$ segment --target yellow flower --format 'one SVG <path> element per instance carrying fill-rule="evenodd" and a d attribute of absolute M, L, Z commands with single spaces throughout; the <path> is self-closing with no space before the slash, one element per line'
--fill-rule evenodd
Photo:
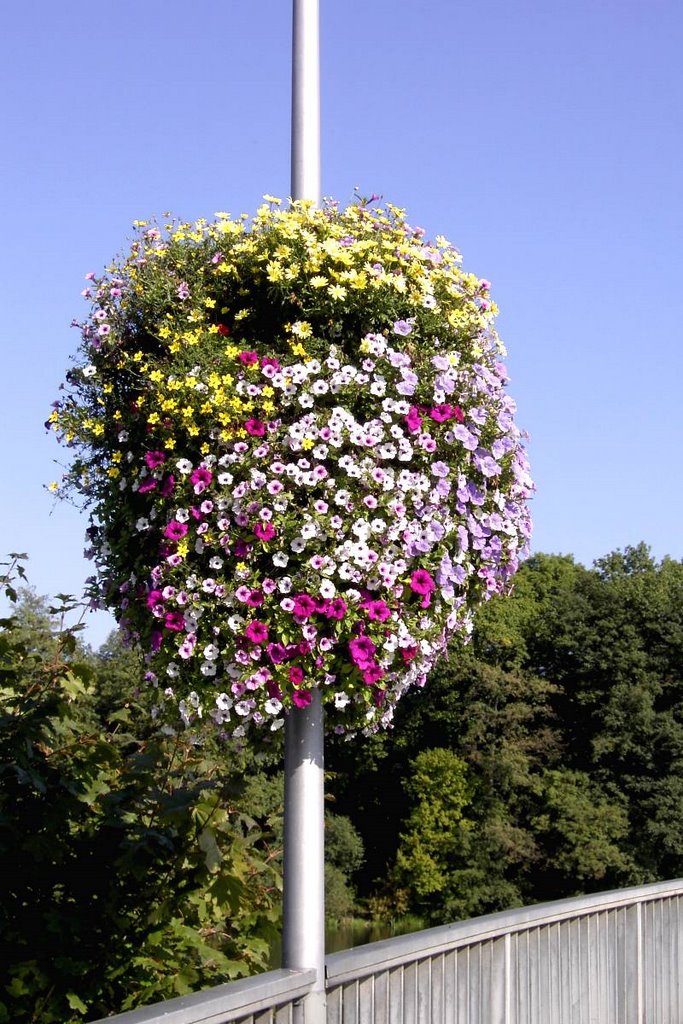
<path fill-rule="evenodd" d="M 309 322 L 303 321 L 296 321 L 291 327 L 291 332 L 299 338 L 309 338 L 312 334 L 312 328 Z"/>
<path fill-rule="evenodd" d="M 342 300 L 346 297 L 347 293 L 347 289 L 340 285 L 336 284 L 328 287 L 328 293 L 330 297 L 336 300 Z"/>
<path fill-rule="evenodd" d="M 328 282 L 326 278 L 320 275 L 316 275 L 310 279 L 310 285 L 315 288 L 322 288 L 326 286 Z"/>
<path fill-rule="evenodd" d="M 266 268 L 268 281 L 275 282 L 282 280 L 284 274 L 284 270 L 282 264 L 276 261 L 272 261 L 268 263 Z"/>

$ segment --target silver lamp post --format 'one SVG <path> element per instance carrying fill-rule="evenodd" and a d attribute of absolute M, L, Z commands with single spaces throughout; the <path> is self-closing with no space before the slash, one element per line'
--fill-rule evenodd
<path fill-rule="evenodd" d="M 316 969 L 316 982 L 304 1005 L 305 1024 L 325 1024 L 325 976 L 324 839 L 323 714 L 320 690 L 315 688 L 309 707 L 290 711 L 285 726 L 284 898 L 283 921 L 283 967 L 291 970 Z M 291 164 L 291 197 L 320 203 L 320 124 L 319 17 L 318 0 L 293 0 L 293 49 Z"/>

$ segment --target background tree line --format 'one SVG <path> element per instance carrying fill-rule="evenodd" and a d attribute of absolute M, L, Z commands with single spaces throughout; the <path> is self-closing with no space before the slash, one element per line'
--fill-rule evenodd
<path fill-rule="evenodd" d="M 395 922 L 409 913 L 430 924 L 583 892 L 683 875 L 683 563 L 667 559 L 657 564 L 643 544 L 607 555 L 588 570 L 567 556 L 536 555 L 521 568 L 511 598 L 493 600 L 478 613 L 472 644 L 455 647 L 424 688 L 400 702 L 393 731 L 348 743 L 330 736 L 327 747 L 327 913 Z M 214 735 L 171 731 L 152 721 L 141 662 L 113 636 L 95 653 L 59 624 L 63 609 L 16 585 L 22 562 L 5 570 L 4 587 L 16 603 L 0 625 L 0 1021 L 73 1022 L 200 988 L 266 968 L 279 925 L 282 818 L 282 736 L 240 749 Z"/>

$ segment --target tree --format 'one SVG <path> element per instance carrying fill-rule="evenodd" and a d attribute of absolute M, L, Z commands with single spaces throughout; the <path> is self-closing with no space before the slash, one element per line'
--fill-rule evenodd
<path fill-rule="evenodd" d="M 231 772 L 190 734 L 176 735 L 149 731 L 146 713 L 133 702 L 109 715 L 115 726 L 102 728 L 91 687 L 93 671 L 87 660 L 78 660 L 75 639 L 69 631 L 58 634 L 56 654 L 51 642 L 25 642 L 20 617 L 0 620 L 0 947 L 0 1020 L 41 1024 L 70 1022 L 189 991 L 266 967 L 270 943 L 279 914 L 279 874 L 264 845 L 262 832 L 243 810 L 237 772 Z M 16 598 L 10 565 L 5 575 L 5 589 Z"/>

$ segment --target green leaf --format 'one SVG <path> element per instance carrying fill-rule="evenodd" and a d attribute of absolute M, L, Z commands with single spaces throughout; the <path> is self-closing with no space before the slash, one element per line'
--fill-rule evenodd
<path fill-rule="evenodd" d="M 67 1001 L 71 1009 L 76 1010 L 83 1014 L 88 1013 L 88 1008 L 76 994 L 72 992 L 67 992 L 66 997 Z"/>
<path fill-rule="evenodd" d="M 214 834 L 211 829 L 204 829 L 199 838 L 199 846 L 205 854 L 205 861 L 209 871 L 213 871 L 217 870 L 222 861 L 222 855 L 219 848 Z"/>

